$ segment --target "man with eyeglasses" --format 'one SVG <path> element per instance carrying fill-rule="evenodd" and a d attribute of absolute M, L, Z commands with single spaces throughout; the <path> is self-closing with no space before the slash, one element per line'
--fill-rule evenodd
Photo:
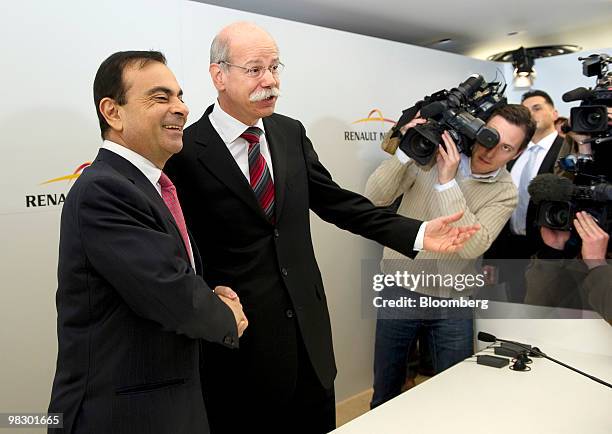
<path fill-rule="evenodd" d="M 300 122 L 273 112 L 279 94 L 279 75 L 283 67 L 276 43 L 267 32 L 253 24 L 240 22 L 225 27 L 212 41 L 209 72 L 218 93 L 217 103 L 208 108 L 201 119 L 185 130 L 183 151 L 170 160 L 166 169 L 176 185 L 186 218 L 202 253 L 205 279 L 210 284 L 230 286 L 237 292 L 249 321 L 249 331 L 241 338 L 239 350 L 233 353 L 202 342 L 206 363 L 201 367 L 204 396 L 212 433 L 265 432 L 290 432 L 325 433 L 335 428 L 334 378 L 336 374 L 329 317 L 321 276 L 314 255 L 310 231 L 309 210 L 339 227 L 377 241 L 409 256 L 414 256 L 415 250 L 456 251 L 478 230 L 477 224 L 456 229 L 449 226 L 463 214 L 429 221 L 426 225 L 374 206 L 370 201 L 337 185 L 320 162 Z"/>

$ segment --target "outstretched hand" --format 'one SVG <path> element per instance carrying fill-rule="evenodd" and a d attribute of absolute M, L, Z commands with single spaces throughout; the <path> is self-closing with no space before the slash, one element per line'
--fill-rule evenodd
<path fill-rule="evenodd" d="M 429 251 L 445 253 L 452 253 L 460 250 L 471 237 L 475 233 L 481 228 L 479 224 L 460 227 L 453 227 L 451 224 L 460 220 L 464 214 L 463 210 L 451 215 L 438 218 L 427 222 L 425 231 L 423 244 L 424 250 Z"/>

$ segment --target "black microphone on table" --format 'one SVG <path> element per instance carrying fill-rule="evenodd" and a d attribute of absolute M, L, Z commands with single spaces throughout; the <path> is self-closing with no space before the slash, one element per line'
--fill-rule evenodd
<path fill-rule="evenodd" d="M 612 388 L 612 385 L 598 378 L 586 373 L 548 356 L 536 347 L 529 347 L 523 344 L 513 341 L 498 338 L 491 334 L 484 332 L 479 332 L 477 337 L 479 341 L 487 342 L 491 343 L 500 342 L 510 343 L 524 349 L 532 355 L 534 355 L 545 358 L 566 368 L 585 376 L 590 379 L 608 387 Z"/>

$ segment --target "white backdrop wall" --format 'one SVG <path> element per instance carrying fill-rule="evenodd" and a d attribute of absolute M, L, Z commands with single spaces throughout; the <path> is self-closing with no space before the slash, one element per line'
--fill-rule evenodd
<path fill-rule="evenodd" d="M 207 71 L 208 48 L 213 35 L 224 25 L 237 20 L 252 20 L 268 29 L 277 40 L 286 69 L 283 76 L 278 111 L 303 121 L 321 159 L 341 185 L 361 192 L 368 176 L 385 155 L 378 148 L 378 140 L 344 140 L 347 132 L 383 133 L 392 125 L 384 121 L 355 123 L 376 108 L 383 117 L 396 120 L 402 110 L 427 93 L 454 86 L 476 71 L 492 79 L 498 70 L 497 64 L 363 36 L 181 0 L 108 0 L 104 2 L 65 1 L 52 3 L 41 1 L 2 3 L 0 27 L 4 69 L 4 103 L 0 106 L 1 146 L 4 162 L 0 182 L 4 192 L 0 207 L 1 247 L 0 340 L 0 411 L 43 411 L 47 407 L 56 354 L 55 303 L 58 228 L 61 205 L 51 204 L 70 189 L 71 181 L 43 182 L 73 173 L 78 166 L 94 157 L 100 142 L 91 88 L 95 71 L 102 60 L 114 51 L 132 49 L 159 49 L 164 51 L 185 92 L 185 100 L 191 109 L 190 122 L 197 120 L 215 96 Z M 360 261 L 380 255 L 380 246 L 329 226 L 313 215 L 313 235 L 330 305 L 338 369 L 337 392 L 338 401 L 371 386 L 374 321 L 361 316 Z M 27 196 L 34 197 L 35 207 L 26 205 Z"/>

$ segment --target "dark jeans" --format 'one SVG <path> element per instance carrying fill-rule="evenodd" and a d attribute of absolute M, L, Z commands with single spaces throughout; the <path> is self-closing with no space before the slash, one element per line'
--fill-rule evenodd
<path fill-rule="evenodd" d="M 374 369 L 374 393 L 371 404 L 371 408 L 378 406 L 400 394 L 406 377 L 407 359 L 411 348 L 414 344 L 420 332 L 427 337 L 428 348 L 422 348 L 422 351 L 430 351 L 434 372 L 438 373 L 469 357 L 473 354 L 473 318 L 469 318 L 465 310 L 460 314 L 440 308 L 439 309 L 429 308 L 426 313 L 421 309 L 403 310 L 400 315 L 395 314 L 384 308 L 379 308 L 376 330 Z M 390 292 L 400 295 L 419 298 L 421 294 L 411 293 L 407 290 L 390 288 Z"/>

